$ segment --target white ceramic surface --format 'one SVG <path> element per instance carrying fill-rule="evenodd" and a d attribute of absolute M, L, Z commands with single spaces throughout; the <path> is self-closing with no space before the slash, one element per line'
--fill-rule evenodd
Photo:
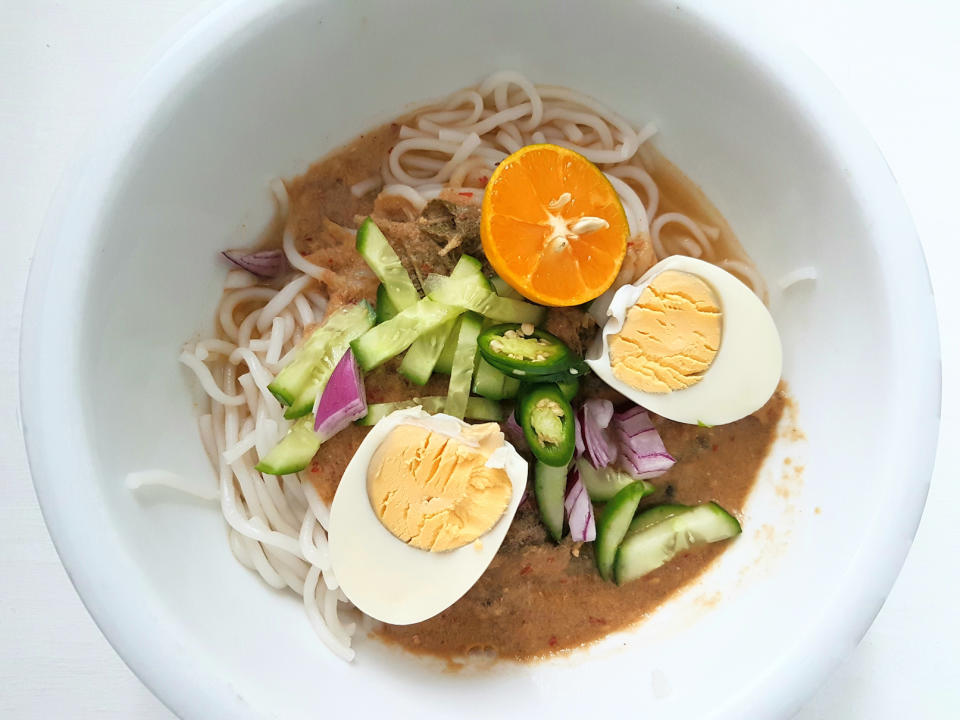
<path fill-rule="evenodd" d="M 96 620 L 130 666 L 183 717 L 312 717 L 332 706 L 363 715 L 375 708 L 401 715 L 495 717 L 537 709 L 594 710 L 605 703 L 661 718 L 786 716 L 865 631 L 898 571 L 923 506 L 936 434 L 939 371 L 933 309 L 923 261 L 906 212 L 880 155 L 823 81 L 789 50 L 769 46 L 718 17 L 704 18 L 667 3 L 524 4 L 522 13 L 499 1 L 464 6 L 417 1 L 399 8 L 373 1 L 355 3 L 235 3 L 217 11 L 181 41 L 147 78 L 56 204 L 35 261 L 23 325 L 22 386 L 24 427 L 38 495 L 65 565 Z M 803 491 L 794 496 L 788 537 L 749 532 L 697 588 L 635 631 L 576 657 L 536 666 L 446 676 L 367 641 L 355 666 L 340 665 L 314 638 L 295 599 L 272 592 L 232 561 L 217 512 L 166 495 L 134 497 L 121 484 L 127 470 L 157 465 L 198 476 L 209 472 L 190 418 L 195 408 L 174 355 L 181 342 L 208 323 L 223 270 L 212 260 L 216 250 L 250 237 L 269 214 L 268 177 L 301 171 L 308 162 L 411 101 L 437 96 L 508 65 L 539 79 L 588 90 L 638 122 L 654 118 L 663 129 L 659 144 L 718 204 L 769 279 L 811 262 L 822 272 L 816 289 L 796 289 L 774 307 L 784 338 L 785 366 L 809 440 Z M 747 511 L 750 528 L 779 517 L 772 485 L 761 487 Z M 899 428 L 898 444 L 884 442 L 883 428 Z M 696 599 L 723 595 L 695 612 Z"/>

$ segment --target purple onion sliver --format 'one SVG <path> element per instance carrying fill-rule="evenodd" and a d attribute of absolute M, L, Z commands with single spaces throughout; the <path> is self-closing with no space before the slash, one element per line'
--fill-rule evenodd
<path fill-rule="evenodd" d="M 632 435 L 649 430 L 656 430 L 648 414 L 643 411 L 629 416 L 621 415 L 615 416 L 614 420 L 614 424 L 619 426 L 627 433 Z"/>
<path fill-rule="evenodd" d="M 285 258 L 282 250 L 265 250 L 253 252 L 248 252 L 237 250 L 222 251 L 222 255 L 228 260 L 239 267 L 259 277 L 266 278 L 273 278 L 280 274 L 284 268 Z"/>
<path fill-rule="evenodd" d="M 615 416 L 614 421 L 615 431 L 620 453 L 619 466 L 637 479 L 647 479 L 657 477 L 665 473 L 676 461 L 667 451 L 659 434 L 649 417 L 648 413 L 641 408 L 636 407 Z"/>
<path fill-rule="evenodd" d="M 503 424 L 503 430 L 508 439 L 513 445 L 519 449 L 525 449 L 527 445 L 524 434 L 522 429 L 516 420 L 515 415 L 511 412 L 506 420 Z"/>
<path fill-rule="evenodd" d="M 641 457 L 635 460 L 631 460 L 626 456 L 621 456 L 620 462 L 621 468 L 635 478 L 644 480 L 661 476 L 675 464 L 675 460 L 670 456 L 666 454 L 658 454 Z"/>
<path fill-rule="evenodd" d="M 665 452 L 665 448 L 659 434 L 654 430 L 644 431 L 636 435 L 630 435 L 618 429 L 616 434 L 621 446 L 621 452 L 628 450 L 637 455 L 644 455 Z"/>
<path fill-rule="evenodd" d="M 583 456 L 585 452 L 585 445 L 583 437 L 583 424 L 580 419 L 580 416 L 583 411 L 581 406 L 575 414 L 574 418 L 575 422 L 575 444 L 576 454 L 578 458 Z"/>
<path fill-rule="evenodd" d="M 328 380 L 317 404 L 314 430 L 326 440 L 366 414 L 367 410 L 363 378 L 352 352 L 349 348 L 341 358 Z"/>
<path fill-rule="evenodd" d="M 608 465 L 616 458 L 616 445 L 610 439 L 607 428 L 613 416 L 613 404 L 608 400 L 588 400 L 582 405 L 577 414 L 579 429 L 577 437 L 581 439 L 584 450 L 581 455 L 586 454 L 592 466 L 599 469 Z"/>
<path fill-rule="evenodd" d="M 615 418 L 622 420 L 626 420 L 640 414 L 646 414 L 647 412 L 644 408 L 638 405 L 634 405 L 634 406 L 622 412 L 615 415 Z"/>
<path fill-rule="evenodd" d="M 592 399 L 586 401 L 583 406 L 587 414 L 592 416 L 594 422 L 602 429 L 608 426 L 614 414 L 614 409 L 611 401 L 604 399 Z"/>
<path fill-rule="evenodd" d="M 574 478 L 573 484 L 567 495 L 564 504 L 567 511 L 571 537 L 576 542 L 586 542 L 594 540 L 596 536 L 596 530 L 592 505 L 578 474 L 570 476 Z"/>

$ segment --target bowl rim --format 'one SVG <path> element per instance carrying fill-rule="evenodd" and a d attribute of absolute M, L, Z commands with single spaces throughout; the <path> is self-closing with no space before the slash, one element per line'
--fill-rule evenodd
<path fill-rule="evenodd" d="M 92 224 L 122 162 L 124 151 L 195 65 L 241 33 L 286 4 L 281 0 L 229 0 L 211 9 L 205 4 L 178 26 L 186 29 L 122 99 L 125 110 L 104 126 L 83 155 L 64 172 L 36 244 L 23 305 L 19 361 L 20 389 L 20 422 L 32 478 L 44 520 L 67 574 L 94 621 L 126 664 L 151 691 L 178 716 L 251 718 L 259 715 L 214 667 L 198 667 L 193 659 L 184 660 L 184 649 L 170 633 L 143 633 L 143 628 L 158 622 L 175 622 L 139 608 L 118 610 L 118 601 L 103 588 L 105 578 L 119 569 L 91 561 L 79 540 L 90 528 L 80 529 L 70 517 L 68 500 L 58 491 L 56 467 L 46 449 L 55 447 L 61 430 L 45 424 L 47 414 L 28 402 L 48 381 L 41 362 L 44 352 L 64 345 L 64 336 L 45 303 L 53 266 L 64 261 L 64 249 L 83 235 L 74 229 Z M 879 148 L 836 90 L 812 61 L 791 45 L 768 38 L 720 7 L 684 4 L 682 9 L 740 52 L 757 61 L 757 67 L 811 114 L 819 132 L 849 163 L 852 184 L 865 187 L 876 206 L 880 198 L 901 237 L 900 253 L 882 263 L 883 268 L 897 268 L 897 277 L 921 291 L 912 308 L 915 324 L 902 323 L 901 330 L 917 339 L 917 363 L 927 365 L 928 379 L 911 390 L 913 415 L 922 425 L 926 446 L 914 448 L 911 482 L 888 490 L 864 540 L 843 582 L 831 592 L 836 601 L 821 616 L 809 619 L 810 633 L 747 691 L 729 700 L 713 717 L 740 718 L 758 695 L 780 693 L 783 712 L 795 711 L 865 634 L 897 578 L 919 524 L 932 474 L 940 415 L 940 356 L 936 312 L 925 257 L 906 204 Z M 825 658 L 817 639 L 829 635 L 854 639 Z M 117 562 L 134 564 L 121 552 Z"/>

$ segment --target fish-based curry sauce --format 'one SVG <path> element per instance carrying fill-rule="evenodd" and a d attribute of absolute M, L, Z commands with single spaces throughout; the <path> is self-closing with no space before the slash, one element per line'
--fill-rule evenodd
<path fill-rule="evenodd" d="M 599 578 L 590 546 L 574 544 L 568 538 L 556 545 L 549 539 L 531 495 L 523 502 L 497 555 L 477 583 L 458 602 L 430 620 L 407 626 L 382 626 L 376 634 L 411 651 L 451 659 L 482 649 L 503 658 L 526 660 L 585 644 L 637 622 L 701 573 L 729 542 L 694 548 L 648 575 L 620 587 Z M 351 228 L 371 213 L 417 286 L 431 272 L 448 273 L 463 252 L 480 257 L 478 200 L 468 192 L 447 191 L 418 213 L 404 204 L 376 200 L 376 190 L 359 199 L 351 193 L 351 186 L 377 173 L 391 146 L 397 141 L 398 123 L 379 128 L 311 167 L 307 173 L 287 184 L 290 204 L 288 226 L 299 250 L 314 262 L 336 274 L 326 284 L 331 308 L 362 299 L 374 302 L 378 281 L 355 249 Z M 664 475 L 651 481 L 658 491 L 643 501 L 642 507 L 667 501 L 690 504 L 714 501 L 739 516 L 774 439 L 787 400 L 782 385 L 763 409 L 733 424 L 709 428 L 652 417 L 665 445 L 678 462 Z M 653 149 L 644 148 L 640 157 L 659 187 L 661 208 L 680 211 L 717 231 L 712 262 L 746 259 L 728 224 L 694 184 Z M 344 469 L 370 428 L 351 426 L 326 442 L 306 473 L 322 498 L 330 504 Z M 413 385 L 398 375 L 396 358 L 366 376 L 367 402 L 378 403 L 447 394 L 447 376 L 435 376 L 423 387 Z M 545 326 L 581 354 L 598 328 L 585 312 L 575 308 L 550 310 Z M 580 398 L 607 397 L 617 403 L 624 399 L 592 377 L 583 383 Z"/>

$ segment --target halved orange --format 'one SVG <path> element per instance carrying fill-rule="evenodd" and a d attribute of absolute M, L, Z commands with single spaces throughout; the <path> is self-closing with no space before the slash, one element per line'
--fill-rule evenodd
<path fill-rule="evenodd" d="M 629 233 L 626 216 L 616 191 L 600 170 L 583 156 L 571 150 L 551 144 L 525 146 L 500 163 L 486 187 L 482 208 L 481 235 L 484 251 L 494 270 L 512 287 L 528 299 L 550 306 L 573 306 L 592 300 L 609 288 L 617 276 L 625 255 Z"/>

